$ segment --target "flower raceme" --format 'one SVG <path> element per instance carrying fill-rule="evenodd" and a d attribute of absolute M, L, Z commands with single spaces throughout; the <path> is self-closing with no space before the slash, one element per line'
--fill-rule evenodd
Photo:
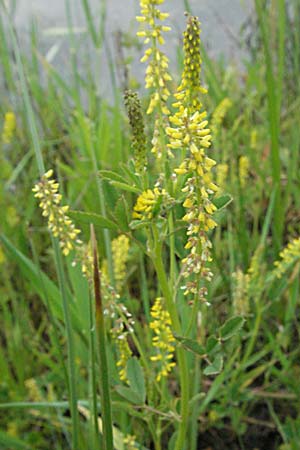
<path fill-rule="evenodd" d="M 154 125 L 154 132 L 151 151 L 159 161 L 165 154 L 164 131 L 164 121 L 168 122 L 168 117 L 170 113 L 167 103 L 170 93 L 168 85 L 172 78 L 168 70 L 168 58 L 158 47 L 164 43 L 162 33 L 170 30 L 170 27 L 161 24 L 170 14 L 162 12 L 156 7 L 164 2 L 164 0 L 140 0 L 141 11 L 141 15 L 136 17 L 140 25 L 140 29 L 137 33 L 138 36 L 144 38 L 144 44 L 148 45 L 141 62 L 149 61 L 145 77 L 145 88 L 151 90 L 151 94 L 147 114 L 156 113 L 156 117 Z"/>
<path fill-rule="evenodd" d="M 184 68 L 181 82 L 174 96 L 177 101 L 173 106 L 175 107 L 182 108 L 184 103 L 189 108 L 189 112 L 194 112 L 200 110 L 202 105 L 200 99 L 200 95 L 206 93 L 207 91 L 200 83 L 200 79 L 201 65 L 202 61 L 199 49 L 200 43 L 200 24 L 196 16 L 188 16 L 186 31 L 183 33 L 184 41 Z"/>
<path fill-rule="evenodd" d="M 281 278 L 281 277 L 294 263 L 300 259 L 300 238 L 298 237 L 293 240 L 281 251 L 279 255 L 281 259 L 275 262 L 274 265 L 277 267 L 274 271 L 274 273 L 277 278 Z"/>
<path fill-rule="evenodd" d="M 40 201 L 39 205 L 43 211 L 42 215 L 48 219 L 48 229 L 52 232 L 53 236 L 59 238 L 60 246 L 64 255 L 67 256 L 77 245 L 82 243 L 78 238 L 80 230 L 75 228 L 75 225 L 67 214 L 70 206 L 62 206 L 61 203 L 62 196 L 58 193 L 59 183 L 52 179 L 53 174 L 53 170 L 51 169 L 42 176 L 40 181 L 35 186 L 33 189 L 36 199 L 37 197 Z"/>
<path fill-rule="evenodd" d="M 184 48 L 185 52 L 184 67 L 181 83 L 175 95 L 177 101 L 174 105 L 177 111 L 170 119 L 171 126 L 166 129 L 169 139 L 168 147 L 174 150 L 180 149 L 185 150 L 186 157 L 174 171 L 177 176 L 186 176 L 182 190 L 184 197 L 183 205 L 186 211 L 182 220 L 187 223 L 187 242 L 185 246 L 189 253 L 182 261 L 184 266 L 183 273 L 187 284 L 183 287 L 185 295 L 191 294 L 196 298 L 204 300 L 208 290 L 200 284 L 205 280 L 210 281 L 212 276 L 211 272 L 207 267 L 207 263 L 211 261 L 210 250 L 212 245 L 207 234 L 217 225 L 213 217 L 216 207 L 212 201 L 213 196 L 219 190 L 214 181 L 212 169 L 217 163 L 207 155 L 207 150 L 211 145 L 211 134 L 206 117 L 206 111 L 201 111 L 202 104 L 199 96 L 207 91 L 200 84 L 201 66 L 200 47 L 200 24 L 196 17 L 188 16 L 187 28 L 184 34 Z"/>
<path fill-rule="evenodd" d="M 166 105 L 166 101 L 170 94 L 166 83 L 172 79 L 168 71 L 168 59 L 158 47 L 159 44 L 163 44 L 164 40 L 162 36 L 162 32 L 170 31 L 170 27 L 159 24 L 159 22 L 164 21 L 170 14 L 161 12 L 157 7 L 165 0 L 140 0 L 141 12 L 141 16 L 136 17 L 142 28 L 137 32 L 137 36 L 145 38 L 144 43 L 150 45 L 146 50 L 144 55 L 141 61 L 144 62 L 150 59 L 150 62 L 146 70 L 146 75 L 145 80 L 147 89 L 153 88 L 154 92 L 151 97 L 147 113 L 149 114 L 153 112 L 156 107 L 160 107 L 163 113 L 169 114 L 169 111 Z"/>
<path fill-rule="evenodd" d="M 151 309 L 152 320 L 150 323 L 150 328 L 154 331 L 155 335 L 152 340 L 153 347 L 156 349 L 156 355 L 151 357 L 151 361 L 158 362 L 160 365 L 159 371 L 156 377 L 156 381 L 160 381 L 162 377 L 167 377 L 168 375 L 176 364 L 172 361 L 174 356 L 174 347 L 175 339 L 171 330 L 171 321 L 170 314 L 163 308 L 163 299 L 159 297 L 160 298 L 156 298 L 155 302 Z"/>
<path fill-rule="evenodd" d="M 216 137 L 218 134 L 221 128 L 221 126 L 226 115 L 228 111 L 232 106 L 232 104 L 231 100 L 227 97 L 225 97 L 217 106 L 214 111 L 212 116 L 211 123 L 211 128 L 213 136 Z"/>
<path fill-rule="evenodd" d="M 144 173 L 147 163 L 146 138 L 144 130 L 144 122 L 142 112 L 140 99 L 138 97 L 137 93 L 127 90 L 124 95 L 124 100 L 127 111 L 128 116 L 131 129 L 132 141 L 132 148 L 134 155 L 134 160 L 135 166 L 137 173 Z"/>

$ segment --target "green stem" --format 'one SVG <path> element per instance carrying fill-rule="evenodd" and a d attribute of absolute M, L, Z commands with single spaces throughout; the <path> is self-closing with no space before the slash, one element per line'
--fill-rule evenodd
<path fill-rule="evenodd" d="M 173 330 L 178 334 L 181 334 L 181 327 L 177 310 L 172 297 L 172 292 L 170 288 L 164 267 L 162 256 L 162 243 L 159 238 L 158 231 L 155 225 L 153 225 L 154 248 L 153 261 L 162 293 L 166 302 L 167 309 L 170 315 Z M 183 348 L 177 346 L 176 353 L 179 366 L 181 393 L 181 421 L 179 427 L 177 438 L 174 450 L 182 450 L 186 441 L 186 435 L 188 426 L 189 410 L 189 382 L 187 360 Z"/>
<path fill-rule="evenodd" d="M 96 358 L 95 337 L 95 333 L 94 310 L 91 295 L 89 295 L 89 316 L 90 324 L 89 322 L 90 334 L 90 372 L 92 405 L 91 409 L 93 412 L 92 418 L 93 422 L 94 433 L 93 434 L 94 438 L 93 443 L 94 441 L 95 450 L 101 449 L 100 442 L 100 438 L 98 418 L 97 392 L 96 375 Z"/>
<path fill-rule="evenodd" d="M 251 337 L 246 349 L 241 365 L 242 366 L 246 363 L 253 350 L 257 337 L 259 330 L 262 317 L 262 312 L 261 308 L 257 308 L 256 312 L 256 316 L 253 330 L 251 333 Z"/>
<path fill-rule="evenodd" d="M 193 404 L 192 408 L 191 417 L 191 429 L 190 446 L 190 450 L 197 450 L 198 427 L 198 414 L 199 404 L 197 401 Z M 199 357 L 195 356 L 195 369 L 194 380 L 193 393 L 193 397 L 196 396 L 199 391 L 200 387 L 200 364 Z"/>
<path fill-rule="evenodd" d="M 140 263 L 141 283 L 141 294 L 144 308 L 144 312 L 148 323 L 150 322 L 150 308 L 149 295 L 147 283 L 147 279 L 145 267 L 144 255 L 140 252 Z"/>
<path fill-rule="evenodd" d="M 173 287 L 175 282 L 176 276 L 176 268 L 175 247 L 175 242 L 174 225 L 174 221 L 173 212 L 171 211 L 168 218 L 169 230 L 169 246 L 170 250 L 169 254 L 170 262 L 170 286 Z"/>
<path fill-rule="evenodd" d="M 94 288 L 96 312 L 96 328 L 98 336 L 99 364 L 100 362 L 100 383 L 103 429 L 103 436 L 104 450 L 114 450 L 113 441 L 111 405 L 108 368 L 106 350 L 106 337 L 104 323 L 100 279 L 98 262 L 97 245 L 93 225 L 91 225 L 91 237 L 93 253 L 94 269 Z"/>
<path fill-rule="evenodd" d="M 63 309 L 67 340 L 68 362 L 69 384 L 70 405 L 72 422 L 73 436 L 73 442 L 72 449 L 75 450 L 79 449 L 79 419 L 77 405 L 76 373 L 75 364 L 75 354 L 72 327 L 71 316 L 69 306 L 69 301 L 66 290 L 66 281 L 63 266 L 62 256 L 57 239 L 51 238 L 55 253 L 55 259 L 59 286 L 62 298 Z"/>
<path fill-rule="evenodd" d="M 111 248 L 111 244 L 110 231 L 104 227 L 103 231 L 103 235 L 106 254 L 108 268 L 108 272 L 110 280 L 110 284 L 114 287 L 115 285 L 114 272 L 112 252 Z M 102 181 L 98 175 L 96 175 L 96 179 L 100 206 L 101 215 L 104 217 L 107 217 L 106 209 L 104 199 L 104 194 L 103 185 Z M 92 144 L 91 148 L 91 152 L 93 168 L 96 174 L 98 174 L 98 165 L 94 147 Z"/>

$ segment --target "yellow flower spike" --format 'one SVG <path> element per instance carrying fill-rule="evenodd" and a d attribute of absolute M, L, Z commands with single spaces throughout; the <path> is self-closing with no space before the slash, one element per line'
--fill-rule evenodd
<path fill-rule="evenodd" d="M 121 381 L 123 381 L 128 382 L 127 378 L 126 369 L 127 363 L 130 358 L 132 354 L 132 352 L 128 344 L 128 342 L 125 336 L 120 336 L 114 341 L 116 342 L 119 355 L 119 358 L 116 364 L 119 369 L 119 376 Z"/>
<path fill-rule="evenodd" d="M 16 126 L 16 118 L 14 113 L 12 112 L 7 112 L 4 117 L 4 121 L 1 139 L 4 144 L 9 144 L 11 141 L 13 137 Z"/>
<path fill-rule="evenodd" d="M 167 377 L 175 365 L 173 361 L 175 340 L 171 330 L 171 319 L 169 314 L 163 305 L 163 299 L 159 297 L 160 298 L 156 298 L 155 302 L 151 309 L 151 314 L 152 320 L 150 323 L 150 327 L 154 332 L 155 334 L 152 340 L 152 345 L 156 351 L 156 355 L 150 357 L 151 361 L 159 363 L 159 370 L 156 379 L 159 383 L 162 377 Z"/>
<path fill-rule="evenodd" d="M 53 236 L 58 238 L 59 240 L 63 255 L 67 256 L 71 250 L 75 249 L 81 242 L 78 238 L 80 230 L 75 228 L 75 226 L 66 213 L 68 211 L 68 207 L 60 205 L 61 196 L 58 192 L 59 184 L 52 180 L 53 170 L 51 169 L 46 172 L 32 190 L 35 194 L 35 197 L 40 200 L 39 206 L 41 207 L 43 216 L 48 218 L 48 229 L 52 232 Z"/>
<path fill-rule="evenodd" d="M 219 103 L 214 112 L 212 116 L 211 127 L 213 136 L 217 136 L 220 130 L 221 126 L 228 111 L 232 106 L 232 103 L 230 99 L 226 97 Z"/>
<path fill-rule="evenodd" d="M 241 186 L 243 187 L 246 185 L 247 177 L 248 179 L 250 165 L 249 158 L 246 156 L 241 156 L 239 159 L 239 177 Z"/>
<path fill-rule="evenodd" d="M 277 278 L 281 278 L 284 273 L 294 264 L 300 259 L 300 237 L 296 238 L 292 241 L 281 251 L 279 255 L 281 259 L 275 262 L 276 269 L 274 270 L 274 274 Z"/>
<path fill-rule="evenodd" d="M 248 294 L 250 278 L 249 273 L 245 274 L 239 269 L 231 275 L 234 281 L 233 286 L 233 306 L 235 314 L 244 316 L 249 313 L 250 305 Z"/>
<path fill-rule="evenodd" d="M 141 14 L 135 19 L 139 22 L 141 29 L 137 32 L 137 36 L 145 38 L 144 43 L 147 44 L 151 41 L 151 46 L 146 49 L 141 61 L 146 63 L 150 58 L 150 62 L 146 70 L 145 83 L 146 89 L 153 88 L 153 93 L 150 99 L 149 105 L 147 109 L 147 114 L 151 114 L 158 108 L 162 114 L 169 115 L 169 110 L 165 104 L 170 94 L 166 84 L 173 79 L 168 71 L 168 59 L 157 46 L 165 44 L 162 33 L 171 31 L 171 27 L 161 24 L 164 20 L 168 18 L 169 14 L 160 11 L 157 6 L 163 3 L 163 0 L 140 0 Z M 157 158 L 161 156 L 160 152 L 156 150 L 155 145 L 152 151 L 157 154 Z"/>
<path fill-rule="evenodd" d="M 197 17 L 189 16 L 187 22 L 187 26 L 184 36 L 184 68 L 180 85 L 175 95 L 176 101 L 173 105 L 177 110 L 170 120 L 172 126 L 167 128 L 167 134 L 169 138 L 168 147 L 174 150 L 180 148 L 186 151 L 186 157 L 174 171 L 178 175 L 186 175 L 185 183 L 181 191 L 186 194 L 182 204 L 186 210 L 182 220 L 186 222 L 188 239 L 185 247 L 188 251 L 188 256 L 182 259 L 184 279 L 186 277 L 185 295 L 193 295 L 195 299 L 206 301 L 207 290 L 202 284 L 204 280 L 210 281 L 212 276 L 206 265 L 211 261 L 210 252 L 211 244 L 208 233 L 215 228 L 217 224 L 212 217 L 216 209 L 211 200 L 218 188 L 214 181 L 212 170 L 217 163 L 206 154 L 211 144 L 211 132 L 208 126 L 207 113 L 202 110 L 201 95 L 207 92 L 199 82 L 201 78 L 200 33 L 200 25 Z"/>
<path fill-rule="evenodd" d="M 128 259 L 129 251 L 129 238 L 125 235 L 121 235 L 112 240 L 112 256 L 113 260 L 114 272 L 115 284 L 116 282 L 115 288 L 117 293 L 121 293 L 127 273 L 127 269 L 126 267 Z"/>

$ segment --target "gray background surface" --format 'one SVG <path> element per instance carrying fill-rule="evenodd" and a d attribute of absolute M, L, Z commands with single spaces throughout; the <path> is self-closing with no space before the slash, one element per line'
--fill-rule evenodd
<path fill-rule="evenodd" d="M 222 54 L 228 61 L 240 65 L 245 54 L 240 45 L 239 31 L 242 24 L 252 12 L 253 6 L 253 0 L 189 0 L 193 13 L 199 17 L 202 25 L 202 40 L 213 58 Z M 70 75 L 69 54 L 69 42 L 67 31 L 66 9 L 64 0 L 17 0 L 17 7 L 15 17 L 15 21 L 22 43 L 28 40 L 31 19 L 34 17 L 41 33 L 40 50 L 60 72 L 67 80 Z M 103 93 L 111 91 L 111 83 L 107 57 L 107 48 L 115 59 L 114 34 L 119 29 L 134 34 L 138 27 L 134 17 L 139 14 L 139 0 L 107 0 L 106 27 L 106 51 L 102 51 L 100 55 L 92 55 L 92 59 L 97 67 L 95 59 L 102 60 L 98 64 L 99 78 L 101 73 L 101 83 L 99 79 L 99 90 Z M 165 0 L 164 4 L 160 6 L 160 10 L 171 12 L 168 21 L 172 28 L 165 51 L 171 58 L 171 69 L 175 64 L 175 49 L 185 25 L 184 8 L 184 0 Z M 82 71 L 85 72 L 84 63 L 86 54 L 94 50 L 87 44 L 85 34 L 86 24 L 80 0 L 69 0 L 74 27 L 78 30 L 76 37 L 78 44 L 76 50 L 78 57 L 82 59 Z M 91 7 L 96 24 L 100 19 L 101 0 L 90 0 Z M 133 75 L 141 82 L 144 68 L 137 63 L 138 58 L 131 63 Z"/>

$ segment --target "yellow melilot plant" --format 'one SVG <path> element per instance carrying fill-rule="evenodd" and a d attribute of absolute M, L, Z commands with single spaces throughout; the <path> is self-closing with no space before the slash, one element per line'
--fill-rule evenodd
<path fill-rule="evenodd" d="M 108 326 L 119 381 L 128 384 L 119 391 L 130 395 L 130 390 L 138 383 L 141 406 L 146 401 L 158 410 L 170 401 L 164 396 L 168 388 L 167 378 L 179 376 L 180 408 L 178 423 L 173 424 L 176 435 L 174 450 L 182 450 L 189 441 L 188 434 L 191 419 L 189 366 L 185 348 L 177 341 L 198 335 L 198 320 L 201 304 L 208 304 L 208 283 L 212 281 L 211 263 L 211 234 L 216 226 L 214 198 L 219 189 L 214 181 L 216 161 L 211 158 L 210 151 L 212 137 L 202 99 L 207 90 L 201 83 L 200 26 L 198 17 L 187 16 L 187 27 L 183 37 L 184 47 L 184 68 L 179 85 L 171 95 L 168 60 L 160 48 L 164 41 L 162 34 L 170 29 L 161 23 L 169 16 L 158 8 L 164 0 L 140 0 L 141 14 L 137 19 L 140 25 L 138 35 L 143 38 L 147 47 L 141 62 L 148 62 L 146 73 L 146 88 L 150 90 L 150 99 L 147 112 L 153 131 L 151 150 L 155 155 L 155 165 L 148 161 L 146 137 L 141 104 L 136 94 L 127 90 L 125 94 L 125 103 L 131 128 L 133 161 L 119 166 L 123 176 L 108 170 L 100 170 L 115 189 L 122 189 L 136 196 L 132 207 L 128 198 L 124 196 L 124 210 L 113 213 L 106 217 L 99 215 L 98 222 L 105 228 L 110 225 L 120 235 L 111 242 L 111 255 L 113 264 L 113 287 L 109 286 L 105 276 L 105 263 L 102 267 L 102 283 L 100 287 L 95 236 L 92 256 L 90 247 L 82 244 L 78 237 L 79 232 L 68 215 L 68 206 L 62 206 L 58 183 L 52 179 L 53 171 L 48 171 L 34 189 L 51 233 L 58 238 L 64 255 L 68 255 L 72 250 L 76 250 L 77 259 L 83 262 L 83 271 L 88 279 L 95 278 L 95 295 L 101 308 L 102 345 Z M 145 326 L 134 329 L 135 320 L 129 311 L 132 292 L 136 295 L 139 289 L 125 289 L 130 236 L 134 246 L 148 258 L 154 275 L 154 295 L 148 295 L 150 291 L 143 256 L 139 262 L 144 272 L 141 297 L 157 297 L 152 306 L 145 307 Z M 150 417 L 151 427 L 156 449 L 160 449 L 161 431 L 161 417 Z M 193 305 L 188 322 L 181 313 L 181 308 L 187 312 L 189 303 Z M 153 383 L 152 387 L 142 381 L 144 372 Z M 86 219 L 93 221 L 94 215 L 87 214 Z M 146 346 L 142 346 L 144 330 Z M 147 338 L 150 334 L 152 330 L 152 340 Z M 176 364 L 178 370 L 172 371 Z M 107 390 L 108 377 L 105 381 Z"/>

